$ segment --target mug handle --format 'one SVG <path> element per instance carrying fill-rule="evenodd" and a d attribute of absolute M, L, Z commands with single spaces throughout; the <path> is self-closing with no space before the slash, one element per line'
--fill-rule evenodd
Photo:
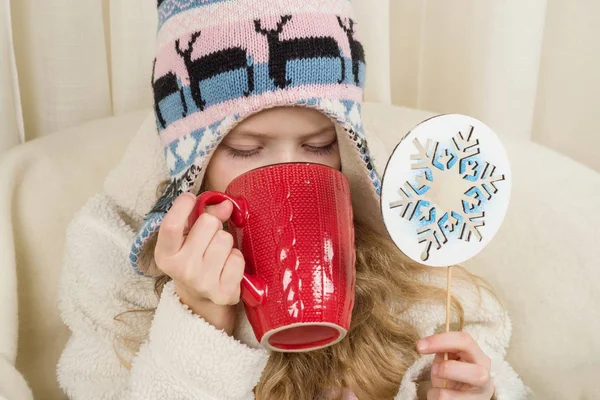
<path fill-rule="evenodd" d="M 207 206 L 219 204 L 227 200 L 231 201 L 234 207 L 230 220 L 236 227 L 243 228 L 248 218 L 248 208 L 247 203 L 244 198 L 236 199 L 224 193 L 216 191 L 209 191 L 201 193 L 198 197 L 196 204 L 192 212 L 188 218 L 188 224 L 190 229 L 202 213 L 204 213 Z M 243 302 L 251 307 L 257 307 L 263 304 L 266 297 L 266 285 L 263 280 L 255 276 L 244 273 L 241 288 L 241 297 Z"/>

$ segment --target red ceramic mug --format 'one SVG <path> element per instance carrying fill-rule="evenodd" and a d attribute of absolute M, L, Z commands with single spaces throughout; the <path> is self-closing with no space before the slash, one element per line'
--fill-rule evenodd
<path fill-rule="evenodd" d="M 285 163 L 255 169 L 240 176 L 231 182 L 224 193 L 211 191 L 200 194 L 196 206 L 189 219 L 190 227 L 207 206 L 230 200 L 235 207 L 227 228 L 234 238 L 234 246 L 243 253 L 246 263 L 246 271 L 242 283 L 242 298 L 248 319 L 259 342 L 270 350 L 284 352 L 297 352 L 314 350 L 332 345 L 343 339 L 349 328 L 354 301 L 355 269 L 354 226 L 349 184 L 345 176 L 339 171 L 324 165 L 308 163 Z"/>

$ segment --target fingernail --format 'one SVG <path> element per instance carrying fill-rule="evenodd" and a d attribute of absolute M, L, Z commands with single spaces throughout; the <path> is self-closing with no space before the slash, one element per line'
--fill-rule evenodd
<path fill-rule="evenodd" d="M 437 376 L 438 375 L 439 367 L 439 363 L 434 363 L 432 367 L 432 369 L 431 371 L 433 376 Z"/>
<path fill-rule="evenodd" d="M 421 352 L 422 352 L 426 351 L 428 347 L 428 343 L 427 340 L 423 339 L 419 341 L 417 345 L 417 349 Z"/>

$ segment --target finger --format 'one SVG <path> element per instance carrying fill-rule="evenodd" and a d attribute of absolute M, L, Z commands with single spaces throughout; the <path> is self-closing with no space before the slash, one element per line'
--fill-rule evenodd
<path fill-rule="evenodd" d="M 219 266 L 219 273 L 218 278 L 220 281 L 221 271 L 231 252 L 233 247 L 233 237 L 227 231 L 219 230 L 214 236 L 206 250 L 203 260 L 203 264 L 210 266 Z"/>
<path fill-rule="evenodd" d="M 237 249 L 233 248 L 221 273 L 220 282 L 222 290 L 227 298 L 225 302 L 229 305 L 236 305 L 239 301 L 241 290 L 241 282 L 245 268 L 245 262 L 241 252 Z"/>
<path fill-rule="evenodd" d="M 155 250 L 155 254 L 166 254 L 171 255 L 177 253 L 181 248 L 184 242 L 184 232 L 189 214 L 191 213 L 196 203 L 196 196 L 187 192 L 177 198 L 162 222 L 159 229 L 157 244 Z"/>
<path fill-rule="evenodd" d="M 241 282 L 241 278 L 245 270 L 245 261 L 241 251 L 235 248 L 232 248 L 221 274 L 220 281 L 222 285 L 226 285 L 230 282 L 234 282 L 235 285 L 237 285 Z"/>
<path fill-rule="evenodd" d="M 206 212 L 216 217 L 223 223 L 227 221 L 230 218 L 233 211 L 233 202 L 227 200 L 214 206 L 207 207 Z"/>
<path fill-rule="evenodd" d="M 428 391 L 427 396 L 427 400 L 477 400 L 481 398 L 481 394 L 476 392 L 468 392 L 449 389 L 433 388 Z"/>
<path fill-rule="evenodd" d="M 216 233 L 223 228 L 223 223 L 229 219 L 233 211 L 233 204 L 229 201 L 225 201 L 215 206 L 209 207 L 205 211 L 198 219 L 191 228 L 186 238 L 186 244 L 183 246 L 187 248 L 185 251 L 196 256 L 203 256 L 210 242 Z"/>
<path fill-rule="evenodd" d="M 440 362 L 445 361 L 445 355 L 448 354 L 448 360 L 456 360 L 459 358 L 455 355 L 457 354 L 449 353 L 436 353 L 435 357 L 433 362 L 436 363 Z"/>
<path fill-rule="evenodd" d="M 466 384 L 477 387 L 485 387 L 488 383 L 490 378 L 490 374 L 488 369 L 480 365 L 467 363 L 458 361 L 444 361 L 433 365 L 435 366 L 432 369 L 432 377 L 439 379 L 452 381 Z"/>
<path fill-rule="evenodd" d="M 431 379 L 432 387 L 443 388 L 445 380 L 437 378 L 433 373 L 436 364 L 438 364 L 444 361 L 444 354 L 440 353 L 437 353 L 433 361 L 431 372 Z M 455 359 L 458 357 L 454 354 L 450 353 L 449 355 L 448 353 L 448 359 L 451 360 Z M 452 387 L 452 383 L 450 381 L 449 383 L 450 387 Z"/>
<path fill-rule="evenodd" d="M 216 293 L 220 288 L 221 273 L 232 250 L 233 246 L 233 237 L 228 233 L 220 229 L 214 236 L 206 250 L 202 263 L 202 268 L 205 268 L 205 272 L 204 279 L 208 279 L 206 283 L 212 285 L 213 291 Z"/>
<path fill-rule="evenodd" d="M 418 343 L 418 349 L 421 354 L 446 353 L 455 353 L 463 361 L 479 364 L 489 369 L 491 364 L 489 357 L 483 352 L 479 346 L 467 332 L 447 332 L 425 338 Z"/>
<path fill-rule="evenodd" d="M 208 213 L 203 213 L 196 221 L 193 225 L 190 231 L 186 237 L 181 252 L 185 257 L 191 257 L 201 261 L 210 243 L 213 239 L 216 233 L 222 230 L 223 226 L 221 221 L 216 217 Z"/>

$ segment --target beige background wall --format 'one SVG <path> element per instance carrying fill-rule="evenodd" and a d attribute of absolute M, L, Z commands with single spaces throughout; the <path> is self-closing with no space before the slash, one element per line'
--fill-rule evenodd
<path fill-rule="evenodd" d="M 533 132 L 533 139 L 600 171 L 600 1 L 594 0 L 548 0 L 545 38 L 542 53 L 540 75 Z"/>
<path fill-rule="evenodd" d="M 507 0 L 501 1 L 461 0 L 392 0 L 390 9 L 391 31 L 391 64 L 392 100 L 395 104 L 447 113 L 456 112 L 472 115 L 484 121 L 496 131 L 533 139 L 600 171 L 600 157 L 596 156 L 600 143 L 600 130 L 595 118 L 600 107 L 600 2 L 593 0 Z"/>

